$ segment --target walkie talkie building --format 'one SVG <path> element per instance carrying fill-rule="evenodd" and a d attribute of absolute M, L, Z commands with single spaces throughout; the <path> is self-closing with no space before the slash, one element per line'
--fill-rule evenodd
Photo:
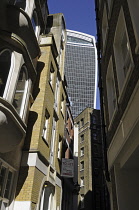
<path fill-rule="evenodd" d="M 73 117 L 75 117 L 83 111 L 86 107 L 95 108 L 96 108 L 96 98 L 97 70 L 97 57 L 95 41 L 95 37 L 87 34 L 75 31 L 69 30 L 67 30 L 67 43 L 66 50 L 65 69 L 65 73 L 68 85 L 68 93 L 71 104 L 71 109 Z"/>

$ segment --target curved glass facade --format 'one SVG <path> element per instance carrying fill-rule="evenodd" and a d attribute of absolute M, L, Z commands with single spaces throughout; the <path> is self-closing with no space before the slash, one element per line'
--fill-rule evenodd
<path fill-rule="evenodd" d="M 66 48 L 65 69 L 65 73 L 67 81 L 68 86 L 67 90 L 68 94 L 71 104 L 71 109 L 73 117 L 75 117 L 79 114 L 87 107 L 95 108 L 96 94 L 96 76 L 97 72 L 96 61 L 97 57 L 94 37 L 89 35 L 78 32 L 67 30 L 67 44 Z"/>

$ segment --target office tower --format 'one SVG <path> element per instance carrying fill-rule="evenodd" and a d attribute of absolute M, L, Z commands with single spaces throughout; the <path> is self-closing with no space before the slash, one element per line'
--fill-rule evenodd
<path fill-rule="evenodd" d="M 65 73 L 68 85 L 68 88 L 67 88 L 69 99 L 71 103 L 71 109 L 73 117 L 75 117 L 87 107 L 97 108 L 96 107 L 96 95 L 97 73 L 97 57 L 96 50 L 95 39 L 93 36 L 75 31 L 67 30 L 67 43 L 66 48 L 65 69 Z"/>
<path fill-rule="evenodd" d="M 139 18 L 139 0 L 132 1 L 132 0 L 119 1 L 115 0 L 99 1 L 95 0 L 96 5 L 98 44 L 97 48 L 98 52 L 100 83 L 100 88 L 104 91 L 100 91 L 101 97 L 101 113 L 105 113 L 102 115 L 103 129 L 103 139 L 106 140 L 105 148 L 104 152 L 107 156 L 105 167 L 106 178 L 109 182 L 108 187 L 110 195 L 111 209 L 126 210 L 139 209 L 139 203 L 138 199 L 139 187 L 138 177 L 139 171 L 138 163 L 139 151 L 139 108 L 139 62 L 139 26 L 138 22 Z M 107 176 L 109 171 L 110 178 Z"/>

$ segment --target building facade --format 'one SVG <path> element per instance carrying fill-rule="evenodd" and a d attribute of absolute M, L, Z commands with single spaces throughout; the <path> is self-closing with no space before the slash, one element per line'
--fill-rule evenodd
<path fill-rule="evenodd" d="M 46 0 L 37 1 L 33 0 L 8 1 L 2 0 L 0 10 L 0 134 L 0 209 L 3 210 L 40 210 L 47 209 L 51 210 L 55 209 L 60 210 L 62 203 L 62 185 L 61 168 L 62 148 L 65 141 L 65 131 L 68 108 L 65 107 L 68 99 L 66 91 L 66 82 L 64 74 L 64 61 L 65 53 L 66 33 L 64 17 L 61 13 L 52 15 L 49 14 Z"/>
<path fill-rule="evenodd" d="M 100 78 L 101 112 L 105 114 L 101 116 L 104 124 L 103 134 L 103 138 L 106 139 L 107 148 L 104 148 L 104 153 L 107 154 L 107 161 L 105 158 L 105 173 L 110 175 L 110 181 L 108 185 L 110 196 L 112 210 L 126 210 L 139 209 L 138 192 L 139 186 L 138 177 L 139 169 L 138 165 L 139 145 L 138 139 L 139 137 L 138 131 L 139 127 L 139 111 L 138 107 L 139 99 L 139 74 L 138 70 L 139 62 L 139 27 L 138 23 L 139 13 L 138 14 L 139 6 L 139 2 L 135 0 L 134 3 L 130 0 L 125 0 L 121 1 L 113 0 L 104 1 L 100 0 L 101 1 L 95 1 L 96 7 L 96 13 L 98 41 L 98 54 Z M 108 175 L 106 178 L 109 181 Z"/>
<path fill-rule="evenodd" d="M 75 119 L 76 124 L 77 122 L 78 128 L 78 178 L 78 182 L 80 186 L 80 190 L 78 198 L 78 209 L 99 210 L 104 210 L 109 208 L 105 208 L 104 193 L 105 195 L 105 182 L 103 176 L 103 161 L 102 148 L 101 129 L 100 116 L 100 112 L 99 110 L 95 110 L 91 108 L 87 108 L 81 112 Z"/>
<path fill-rule="evenodd" d="M 75 31 L 67 30 L 67 42 L 66 47 L 65 68 L 65 73 L 67 81 L 68 87 L 67 89 L 70 102 L 71 102 L 71 109 L 73 117 L 75 117 L 79 114 L 87 107 L 97 108 L 96 107 L 96 96 L 97 74 L 97 55 L 96 50 L 95 39 L 93 36 L 79 32 Z"/>

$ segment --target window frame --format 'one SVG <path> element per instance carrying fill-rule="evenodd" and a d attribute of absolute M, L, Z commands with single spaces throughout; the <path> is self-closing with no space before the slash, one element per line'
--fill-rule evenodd
<path fill-rule="evenodd" d="M 33 10 L 31 21 L 32 25 L 32 26 L 34 30 L 36 38 L 38 39 L 40 34 L 40 28 L 38 15 L 36 9 Z"/>
<path fill-rule="evenodd" d="M 0 97 L 4 97 L 2 98 L 7 99 L 8 98 L 9 90 L 9 86 L 12 76 L 13 72 L 15 68 L 15 57 L 14 53 L 11 49 L 7 48 L 3 49 L 1 52 L 0 50 L 0 55 L 6 51 L 10 52 L 11 56 L 11 63 L 8 74 L 7 79 L 5 85 L 4 91 L 2 96 Z"/>
<path fill-rule="evenodd" d="M 80 161 L 80 171 L 83 171 L 84 169 L 84 160 Z"/>
<path fill-rule="evenodd" d="M 84 118 L 82 118 L 80 122 L 81 122 L 81 127 L 85 126 L 84 125 Z"/>
<path fill-rule="evenodd" d="M 56 112 L 58 109 L 58 101 L 59 93 L 60 81 L 58 77 L 56 79 L 55 95 L 54 98 L 55 102 L 54 100 L 54 106 Z"/>
<path fill-rule="evenodd" d="M 53 64 L 51 63 L 48 77 L 48 81 L 52 91 L 54 92 L 54 75 L 55 77 L 54 73 L 55 75 L 55 70 Z"/>
<path fill-rule="evenodd" d="M 81 147 L 80 152 L 80 157 L 84 156 L 84 147 Z"/>
<path fill-rule="evenodd" d="M 80 179 L 80 186 L 83 187 L 84 187 L 85 183 L 84 185 L 84 176 L 81 176 Z"/>
<path fill-rule="evenodd" d="M 83 133 L 80 137 L 80 143 L 83 143 L 84 141 L 84 135 Z"/>
<path fill-rule="evenodd" d="M 47 109 L 45 111 L 44 126 L 43 124 L 42 134 L 42 138 L 48 145 L 49 143 L 47 140 L 49 127 L 50 119 L 50 115 Z"/>
<path fill-rule="evenodd" d="M 127 28 L 125 20 L 124 11 L 123 13 L 123 8 L 121 8 L 118 19 L 115 34 L 113 46 L 114 48 L 115 61 L 116 65 L 116 71 L 118 83 L 119 94 L 118 103 L 121 100 L 125 90 L 127 82 L 128 81 L 132 71 L 134 67 L 134 64 L 131 49 L 130 43 L 128 35 Z M 124 62 L 122 56 L 121 43 L 124 34 L 126 34 L 127 42 L 129 46 L 130 60 L 130 65 L 128 70 L 126 74 L 125 76 L 124 74 L 124 68 L 123 70 L 124 64 L 123 66 Z M 122 32 L 121 33 L 121 28 L 123 28 Z"/>
<path fill-rule="evenodd" d="M 15 173 L 15 169 L 14 169 L 8 164 L 2 160 L 0 158 L 0 175 L 1 173 L 2 166 L 6 170 L 4 176 L 4 180 L 2 188 L 2 192 L 1 193 L 0 198 L 1 204 L 0 202 L 0 207 L 1 209 L 2 205 L 4 205 L 4 203 L 6 204 L 5 208 L 5 210 L 7 206 L 10 201 L 12 194 L 12 188 L 14 183 Z M 5 196 L 5 195 L 8 178 L 9 171 L 10 173 L 11 171 L 12 175 L 10 183 L 9 191 L 8 196 L 7 198 L 3 196 Z"/>
<path fill-rule="evenodd" d="M 17 85 L 19 80 L 20 73 L 22 69 L 22 67 L 25 71 L 26 78 L 25 81 L 24 89 L 22 90 L 23 94 L 21 102 L 20 109 L 19 113 L 18 113 L 21 117 L 23 119 L 25 118 L 25 114 L 23 113 L 26 113 L 27 105 L 29 98 L 29 79 L 28 72 L 27 68 L 25 64 L 23 64 L 20 69 L 19 72 L 16 83 L 15 88 L 15 89 L 12 102 L 13 103 L 16 92 Z M 19 92 L 21 92 L 20 90 Z"/>

